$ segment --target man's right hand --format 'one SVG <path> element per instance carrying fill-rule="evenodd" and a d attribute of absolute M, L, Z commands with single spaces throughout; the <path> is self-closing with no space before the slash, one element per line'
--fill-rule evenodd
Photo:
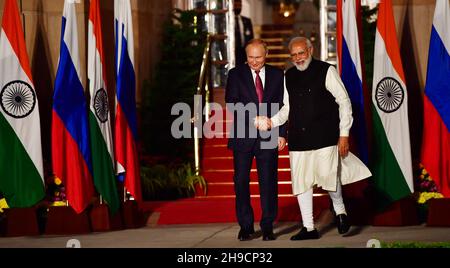
<path fill-rule="evenodd" d="M 257 116 L 255 119 L 254 124 L 255 128 L 262 131 L 266 131 L 272 128 L 272 124 L 273 126 L 271 119 L 265 116 Z"/>

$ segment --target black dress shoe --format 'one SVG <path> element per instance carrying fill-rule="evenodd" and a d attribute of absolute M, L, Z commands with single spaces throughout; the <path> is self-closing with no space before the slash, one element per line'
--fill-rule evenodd
<path fill-rule="evenodd" d="M 252 235 L 254 232 L 254 231 L 242 229 L 241 228 L 238 234 L 238 239 L 241 241 L 247 241 L 252 239 Z"/>
<path fill-rule="evenodd" d="M 348 232 L 350 228 L 350 223 L 349 225 L 348 219 L 346 214 L 340 214 L 336 216 L 337 227 L 339 234 L 344 234 Z"/>
<path fill-rule="evenodd" d="M 263 241 L 269 241 L 276 240 L 276 238 L 273 232 L 274 231 L 267 231 L 263 232 Z"/>
<path fill-rule="evenodd" d="M 308 232 L 306 228 L 304 226 L 298 233 L 290 238 L 290 240 L 304 240 L 315 239 L 319 239 L 319 234 L 317 230 L 317 229 Z"/>

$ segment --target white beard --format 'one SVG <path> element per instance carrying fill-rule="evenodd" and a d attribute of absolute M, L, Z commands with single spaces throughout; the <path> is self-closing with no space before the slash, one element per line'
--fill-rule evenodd
<path fill-rule="evenodd" d="M 294 63 L 294 64 L 299 71 L 305 71 L 309 66 L 312 60 L 312 57 L 308 57 L 310 58 L 306 59 L 303 65 L 298 65 Z"/>

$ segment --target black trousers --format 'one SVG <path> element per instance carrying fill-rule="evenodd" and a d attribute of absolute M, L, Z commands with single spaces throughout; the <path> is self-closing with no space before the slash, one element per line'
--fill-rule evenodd
<path fill-rule="evenodd" d="M 278 185 L 277 181 L 278 157 L 278 153 L 277 149 L 269 150 L 261 150 L 257 141 L 252 151 L 246 152 L 241 152 L 237 150 L 233 150 L 234 160 L 234 184 L 236 199 L 236 213 L 239 225 L 243 229 L 253 231 L 254 217 L 253 209 L 251 205 L 250 192 L 250 174 L 253 158 L 256 159 L 260 195 L 260 199 L 262 211 L 262 217 L 260 222 L 260 226 L 263 231 L 269 231 L 273 229 L 273 223 L 277 216 L 278 204 Z"/>

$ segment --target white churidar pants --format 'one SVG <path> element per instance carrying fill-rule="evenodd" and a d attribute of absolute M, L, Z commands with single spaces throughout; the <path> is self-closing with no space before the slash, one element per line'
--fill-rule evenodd
<path fill-rule="evenodd" d="M 317 186 L 329 192 L 336 215 L 342 214 L 346 214 L 345 207 L 342 196 L 342 189 L 341 185 L 349 184 L 370 177 L 371 173 L 367 167 L 356 156 L 349 152 L 348 156 L 344 158 L 339 157 L 338 146 L 331 146 L 316 150 L 306 151 L 290 151 L 290 160 L 292 184 L 293 194 L 297 196 L 304 226 L 310 230 L 314 229 L 313 210 L 313 187 Z"/>

